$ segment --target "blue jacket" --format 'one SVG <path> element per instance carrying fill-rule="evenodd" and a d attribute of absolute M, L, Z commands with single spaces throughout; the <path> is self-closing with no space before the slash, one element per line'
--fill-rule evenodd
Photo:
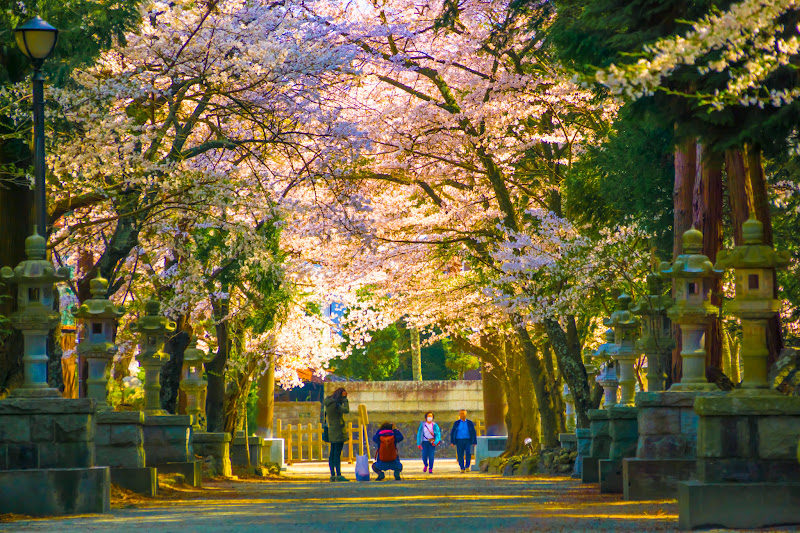
<path fill-rule="evenodd" d="M 468 426 L 469 433 L 470 437 L 470 442 L 473 446 L 477 444 L 477 435 L 474 426 L 473 422 L 468 419 L 464 421 Z M 459 419 L 454 423 L 450 433 L 450 442 L 455 445 L 455 436 L 457 433 L 458 426 L 463 422 Z"/>
<path fill-rule="evenodd" d="M 373 437 L 373 441 L 377 446 L 379 451 L 380 447 L 380 437 L 384 435 L 391 434 L 393 431 L 395 442 L 395 448 L 403 439 L 403 435 L 399 430 L 395 429 L 386 429 L 377 431 Z M 378 453 L 376 450 L 376 460 L 380 461 L 380 458 L 378 457 Z M 399 451 L 398 453 L 398 459 L 399 457 Z"/>
<path fill-rule="evenodd" d="M 441 432 L 440 428 L 437 423 L 433 422 L 434 430 L 434 446 L 439 444 L 441 441 Z M 425 422 L 423 421 L 420 425 L 418 429 L 417 436 L 417 445 L 421 446 L 423 441 L 428 440 L 423 438 L 423 429 Z"/>

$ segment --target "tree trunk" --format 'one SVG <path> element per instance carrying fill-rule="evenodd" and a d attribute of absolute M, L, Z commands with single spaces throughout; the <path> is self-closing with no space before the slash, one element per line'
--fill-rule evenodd
<path fill-rule="evenodd" d="M 415 325 L 409 324 L 410 343 L 411 351 L 412 363 L 413 381 L 423 381 L 421 370 L 421 352 L 419 331 Z"/>
<path fill-rule="evenodd" d="M 703 233 L 703 253 L 711 262 L 715 264 L 717 255 L 723 244 L 722 215 L 723 194 L 722 189 L 722 160 L 720 154 L 709 150 L 705 145 L 698 143 L 696 164 L 697 172 L 695 180 L 693 204 L 694 226 Z M 721 321 L 719 317 L 710 324 L 705 336 L 706 368 L 722 369 L 722 340 Z M 722 304 L 722 278 L 718 277 L 707 281 L 710 285 L 709 290 L 709 299 L 711 304 L 718 307 Z"/>
<path fill-rule="evenodd" d="M 266 372 L 260 378 L 258 384 L 259 389 L 258 394 L 257 425 L 257 431 L 260 436 L 270 438 L 273 436 L 274 416 L 274 396 L 275 374 L 275 358 L 274 353 L 270 358 Z"/>
<path fill-rule="evenodd" d="M 170 359 L 163 365 L 160 380 L 161 387 L 160 396 L 161 407 L 170 413 L 175 414 L 178 412 L 178 399 L 182 374 L 184 353 L 191 339 L 191 332 L 186 330 L 188 323 L 187 317 L 181 316 L 178 321 L 179 330 L 167 339 L 164 350 L 170 355 Z"/>
<path fill-rule="evenodd" d="M 204 364 L 208 380 L 206 403 L 206 411 L 208 432 L 223 432 L 225 423 L 225 377 L 224 373 L 228 358 L 231 343 L 228 330 L 228 321 L 223 319 L 228 315 L 228 300 L 217 301 L 212 299 L 212 305 L 215 321 L 215 330 L 218 346 L 216 355 L 211 362 Z"/>
<path fill-rule="evenodd" d="M 587 414 L 588 409 L 594 408 L 586 372 L 581 356 L 580 344 L 576 345 L 576 339 L 570 339 L 571 335 L 567 335 L 557 321 L 552 319 L 546 319 L 544 323 L 550 343 L 556 355 L 556 360 L 562 377 L 569 387 L 574 400 L 576 416 L 576 428 L 589 428 L 589 422 Z M 570 320 L 575 320 L 572 316 Z"/>
<path fill-rule="evenodd" d="M 508 409 L 508 397 L 504 390 L 502 380 L 497 376 L 502 372 L 502 368 L 493 368 L 488 371 L 484 364 L 481 373 L 483 388 L 484 412 L 484 419 L 487 436 L 508 435 L 505 419 Z M 481 346 L 488 351 L 498 353 L 505 349 L 502 337 L 496 336 L 482 335 L 481 340 Z"/>
<path fill-rule="evenodd" d="M 541 420 L 541 432 L 544 445 L 549 448 L 558 446 L 558 426 L 557 417 L 551 394 L 552 384 L 548 380 L 542 362 L 539 358 L 536 347 L 533 343 L 526 328 L 518 325 L 516 329 L 521 347 L 531 380 L 536 402 Z"/>
<path fill-rule="evenodd" d="M 673 193 L 674 218 L 673 227 L 673 249 L 672 262 L 682 253 L 682 237 L 684 232 L 691 228 L 693 221 L 693 195 L 696 171 L 696 143 L 693 139 L 677 145 L 675 151 L 675 179 Z M 680 355 L 682 344 L 680 329 L 674 323 L 672 327 L 676 345 L 672 355 L 672 359 L 667 370 L 667 378 L 666 389 L 674 382 L 679 382 L 682 374 L 682 363 Z M 675 295 L 675 284 L 673 280 L 673 298 Z"/>

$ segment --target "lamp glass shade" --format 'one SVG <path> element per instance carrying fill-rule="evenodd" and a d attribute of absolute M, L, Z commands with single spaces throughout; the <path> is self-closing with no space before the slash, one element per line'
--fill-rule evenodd
<path fill-rule="evenodd" d="M 21 51 L 28 57 L 35 60 L 44 60 L 51 54 L 57 42 L 58 30 L 39 17 L 36 16 L 14 30 L 16 41 Z"/>

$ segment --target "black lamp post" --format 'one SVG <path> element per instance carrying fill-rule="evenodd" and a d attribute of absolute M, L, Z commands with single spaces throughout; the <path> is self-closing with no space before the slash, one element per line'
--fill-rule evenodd
<path fill-rule="evenodd" d="M 46 189 L 45 176 L 45 163 L 44 104 L 43 82 L 45 78 L 41 71 L 41 67 L 44 61 L 52 52 L 57 42 L 58 30 L 37 16 L 14 29 L 16 41 L 22 52 L 31 60 L 34 67 L 33 82 L 34 144 L 34 159 L 35 173 L 34 177 L 35 201 L 35 216 L 36 232 L 43 236 L 47 233 Z"/>

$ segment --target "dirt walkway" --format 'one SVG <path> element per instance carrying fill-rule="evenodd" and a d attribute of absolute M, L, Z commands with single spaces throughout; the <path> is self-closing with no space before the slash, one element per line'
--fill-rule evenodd
<path fill-rule="evenodd" d="M 406 461 L 403 481 L 329 483 L 325 465 L 293 465 L 281 481 L 210 482 L 200 499 L 177 499 L 166 502 L 153 501 L 112 510 L 111 514 L 0 523 L 0 531 L 75 532 L 147 531 L 156 533 L 179 532 L 351 532 L 365 531 L 385 533 L 399 531 L 415 532 L 564 531 L 676 531 L 676 505 L 673 501 L 640 503 L 622 501 L 620 497 L 598 494 L 596 487 L 561 477 L 506 478 L 475 473 L 460 474 L 454 460 L 439 460 L 434 475 L 423 474 L 420 461 Z M 349 475 L 353 466 L 345 467 Z"/>

